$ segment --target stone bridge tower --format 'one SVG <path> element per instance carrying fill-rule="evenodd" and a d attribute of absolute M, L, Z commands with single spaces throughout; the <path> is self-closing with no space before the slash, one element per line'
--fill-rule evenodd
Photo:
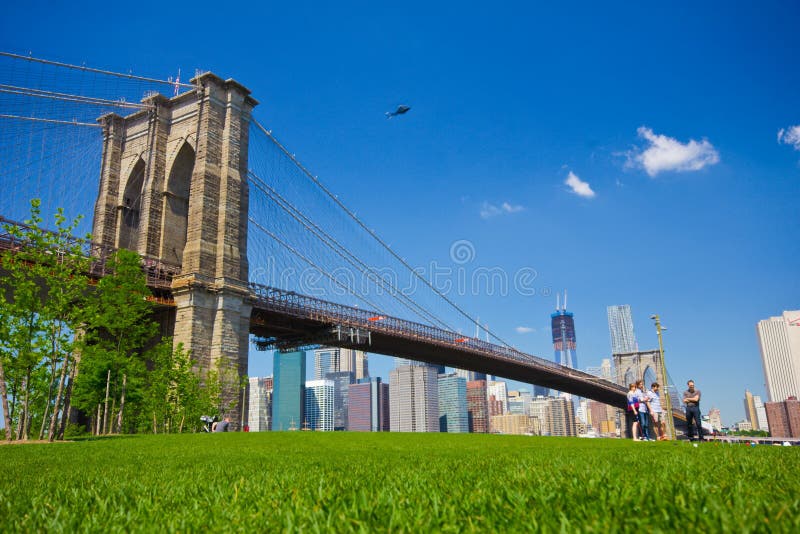
<path fill-rule="evenodd" d="M 173 277 L 172 292 L 177 307 L 162 329 L 190 351 L 198 371 L 220 367 L 229 384 L 223 393 L 225 405 L 239 398 L 237 378 L 247 374 L 250 312 L 247 257 L 248 189 L 247 176 L 249 124 L 252 110 L 257 104 L 248 89 L 233 80 L 223 80 L 210 72 L 192 79 L 196 88 L 171 99 L 157 93 L 142 100 L 147 108 L 126 117 L 110 114 L 97 119 L 105 129 L 100 186 L 95 208 L 93 233 L 95 241 L 114 247 L 134 250 L 147 260 L 171 265 L 179 274 Z M 235 426 L 240 420 L 241 403 L 227 412 Z"/>

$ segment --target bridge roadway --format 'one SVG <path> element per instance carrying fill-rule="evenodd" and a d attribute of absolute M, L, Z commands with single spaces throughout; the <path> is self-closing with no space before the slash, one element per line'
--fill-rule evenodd
<path fill-rule="evenodd" d="M 547 387 L 598 401 L 621 408 L 626 408 L 626 388 L 599 378 L 511 348 L 464 336 L 450 331 L 312 297 L 257 284 L 250 284 L 253 307 L 250 331 L 271 346 L 281 346 L 282 341 L 288 345 L 321 344 L 365 350 L 384 355 L 395 356 L 495 375 L 505 378 Z"/>
<path fill-rule="evenodd" d="M 262 346 L 291 347 L 319 344 L 359 349 L 390 356 L 394 356 L 475 371 L 542 386 L 592 399 L 621 408 L 626 406 L 626 389 L 614 383 L 505 346 L 498 345 L 431 326 L 413 322 L 288 291 L 252 283 L 248 286 L 253 307 L 251 314 L 250 332 L 260 339 Z M 155 302 L 163 306 L 175 305 L 171 293 L 173 278 L 181 272 L 179 266 L 143 258 L 143 268 Z M 106 274 L 106 258 L 114 250 L 77 239 L 84 247 L 84 253 L 93 258 L 88 275 L 95 280 Z M 0 226 L 0 250 L 19 250 L 26 245 Z M 24 224 L 0 217 L 0 224 L 24 226 Z"/>

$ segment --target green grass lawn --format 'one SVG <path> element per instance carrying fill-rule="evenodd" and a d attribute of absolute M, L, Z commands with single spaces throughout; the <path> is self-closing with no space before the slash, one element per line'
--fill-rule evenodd
<path fill-rule="evenodd" d="M 122 437 L 70 443 L 0 446 L 0 532 L 89 531 L 233 531 L 264 532 L 287 531 L 493 531 L 573 531 L 800 532 L 800 448 L 703 444 L 696 448 L 686 443 L 634 443 L 629 441 L 478 435 L 295 432 L 291 433 L 247 433 Z"/>

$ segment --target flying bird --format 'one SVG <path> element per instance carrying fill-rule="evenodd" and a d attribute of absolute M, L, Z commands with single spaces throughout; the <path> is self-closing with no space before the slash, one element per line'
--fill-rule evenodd
<path fill-rule="evenodd" d="M 386 112 L 385 114 L 387 118 L 388 119 L 389 119 L 395 116 L 401 115 L 407 113 L 411 108 L 410 106 L 404 105 L 399 105 L 395 111 L 393 112 Z"/>

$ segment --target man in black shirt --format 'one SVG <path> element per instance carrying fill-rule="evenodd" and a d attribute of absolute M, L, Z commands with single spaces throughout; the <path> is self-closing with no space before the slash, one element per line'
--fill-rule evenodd
<path fill-rule="evenodd" d="M 685 407 L 688 439 L 693 442 L 693 435 L 692 422 L 693 420 L 697 430 L 697 439 L 702 442 L 702 427 L 700 410 L 699 405 L 701 394 L 700 390 L 696 389 L 692 379 L 687 382 L 688 389 L 683 394 L 683 400 Z"/>

